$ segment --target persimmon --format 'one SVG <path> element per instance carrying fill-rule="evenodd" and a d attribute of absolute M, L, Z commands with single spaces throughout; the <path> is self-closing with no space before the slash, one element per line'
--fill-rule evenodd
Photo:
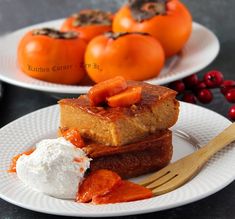
<path fill-rule="evenodd" d="M 121 76 L 117 76 L 117 77 L 101 82 L 95 85 L 89 90 L 88 95 L 89 98 L 93 106 L 94 105 L 98 105 L 101 103 L 105 102 L 107 98 L 114 95 L 119 93 L 127 88 L 127 84 L 126 80 L 122 77 Z"/>
<path fill-rule="evenodd" d="M 75 146 L 79 148 L 81 148 L 85 146 L 85 144 L 78 130 L 79 129 L 73 128 L 69 128 L 71 129 L 67 129 L 65 130 L 61 129 L 61 133 L 64 138 L 68 141 L 70 142 Z"/>
<path fill-rule="evenodd" d="M 127 202 L 145 199 L 150 198 L 153 196 L 153 193 L 148 189 L 144 187 L 134 183 L 128 181 L 124 181 L 124 180 L 117 186 L 112 188 L 112 189 L 110 192 L 103 195 L 99 195 L 94 197 L 93 199 L 93 203 L 98 204 L 107 204 L 114 203 Z"/>
<path fill-rule="evenodd" d="M 55 83 L 68 84 L 76 84 L 80 82 L 85 75 L 84 60 L 84 56 L 86 47 L 86 43 L 81 39 L 79 38 L 77 33 L 73 32 L 62 32 L 52 29 L 46 28 L 42 28 L 44 29 L 39 29 L 28 32 L 21 40 L 19 44 L 17 53 L 18 57 L 18 62 L 20 67 L 23 72 L 32 77 L 41 80 Z"/>
<path fill-rule="evenodd" d="M 140 33 L 107 33 L 93 39 L 88 45 L 85 55 L 85 64 L 88 74 L 93 81 L 97 83 L 117 76 L 121 76 L 128 80 L 145 80 L 154 77 L 158 76 L 164 64 L 165 58 L 164 52 L 162 47 L 158 41 L 153 37 L 148 34 Z M 93 67 L 95 64 L 96 68 Z"/>
<path fill-rule="evenodd" d="M 116 14 L 113 21 L 113 32 L 146 32 L 150 34 L 160 41 L 165 51 L 167 57 L 173 56 L 181 50 L 189 38 L 191 34 L 192 30 L 192 18 L 190 13 L 186 7 L 178 0 L 165 0 L 161 1 L 157 0 L 131 0 L 128 4 L 123 6 Z"/>
<path fill-rule="evenodd" d="M 64 31 L 75 31 L 79 33 L 79 36 L 87 42 L 88 42 L 95 37 L 99 35 L 112 30 L 112 20 L 113 16 L 112 13 L 100 10 L 96 10 L 88 9 L 87 10 L 83 10 L 79 12 L 74 14 L 66 19 L 62 25 L 61 30 Z"/>
<path fill-rule="evenodd" d="M 97 196 L 100 195 L 104 195 L 109 192 L 114 187 L 118 185 L 121 181 L 121 177 L 114 172 L 105 169 L 101 169 L 94 172 L 93 172 L 86 178 L 85 179 L 79 187 L 78 193 L 76 199 L 76 201 L 85 203 L 89 202 Z"/>
<path fill-rule="evenodd" d="M 112 107 L 125 107 L 130 106 L 134 104 L 139 102 L 141 99 L 141 95 L 142 87 L 138 87 L 138 86 L 136 87 L 129 87 L 124 91 L 120 93 L 115 95 L 108 98 L 107 99 L 108 105 Z"/>
<path fill-rule="evenodd" d="M 127 181 L 122 180 L 120 176 L 114 172 L 105 169 L 101 169 L 93 172 L 87 176 L 80 186 L 77 194 L 76 201 L 84 203 L 91 202 L 91 201 L 96 204 L 104 204 L 121 202 L 125 202 L 139 200 L 149 198 L 153 196 L 152 192 L 148 189 L 144 187 L 134 183 Z"/>
<path fill-rule="evenodd" d="M 10 167 L 8 171 L 10 173 L 15 173 L 16 171 L 16 164 L 19 158 L 23 155 L 29 155 L 31 154 L 36 150 L 33 148 L 20 154 L 16 155 L 12 158 L 12 161 Z"/>

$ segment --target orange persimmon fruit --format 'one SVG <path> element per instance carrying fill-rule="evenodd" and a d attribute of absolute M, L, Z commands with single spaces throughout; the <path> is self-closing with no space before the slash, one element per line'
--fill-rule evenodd
<path fill-rule="evenodd" d="M 34 30 L 27 33 L 21 40 L 18 47 L 18 53 L 17 51 L 19 65 L 22 71 L 28 75 L 34 78 L 45 81 L 54 83 L 67 84 L 76 84 L 80 82 L 85 75 L 84 60 L 84 56 L 86 47 L 86 43 L 81 39 L 79 38 L 77 33 L 73 32 L 62 32 L 47 28 L 41 28 L 43 29 Z"/>
<path fill-rule="evenodd" d="M 178 53 L 183 47 L 189 38 L 191 34 L 192 30 L 192 18 L 190 13 L 186 7 L 178 0 L 165 0 L 161 1 L 155 0 L 148 0 L 144 1 L 136 0 L 131 0 L 128 4 L 123 6 L 115 15 L 113 22 L 113 32 L 146 32 L 150 34 L 160 41 L 165 51 L 166 57 L 172 56 Z"/>
<path fill-rule="evenodd" d="M 93 203 L 98 204 L 105 204 L 114 203 L 127 202 L 140 200 L 150 198 L 153 196 L 153 193 L 148 189 L 144 187 L 137 184 L 133 183 L 129 181 L 124 181 L 124 180 L 117 186 L 112 188 L 110 192 L 103 195 L 99 195 L 94 197 L 93 199 Z"/>
<path fill-rule="evenodd" d="M 78 130 L 79 129 L 74 128 L 70 128 L 65 130 L 62 129 L 60 130 L 62 135 L 66 140 L 70 142 L 75 146 L 78 148 L 81 148 L 85 146 L 85 144 Z"/>
<path fill-rule="evenodd" d="M 88 42 L 95 37 L 104 33 L 112 30 L 112 21 L 113 15 L 109 12 L 98 10 L 86 9 L 88 10 L 82 10 L 79 12 L 74 14 L 66 19 L 62 25 L 61 30 L 64 31 L 75 31 L 79 33 L 79 36 L 87 42 Z"/>
<path fill-rule="evenodd" d="M 105 169 L 101 169 L 93 172 L 86 178 L 85 179 L 79 187 L 78 193 L 77 194 L 76 201 L 80 202 L 85 203 L 92 201 L 96 196 L 100 195 L 104 195 L 109 192 L 112 188 L 118 185 L 121 181 L 121 177 L 117 174 L 114 172 Z"/>
<path fill-rule="evenodd" d="M 115 95 L 108 98 L 107 97 L 107 102 L 110 107 L 125 107 L 130 106 L 136 103 L 140 102 L 141 98 L 141 95 L 142 87 L 135 86 L 137 87 L 129 87 L 124 91 L 120 93 Z"/>
<path fill-rule="evenodd" d="M 117 76 L 121 76 L 128 80 L 144 80 L 152 78 L 158 76 L 161 70 L 164 65 L 165 57 L 163 49 L 160 43 L 153 37 L 148 34 L 140 33 L 106 33 L 95 38 L 88 43 L 87 49 L 85 55 L 85 66 L 94 65 L 99 66 L 96 68 L 90 67 L 86 69 L 88 74 L 93 81 L 97 83 Z"/>
<path fill-rule="evenodd" d="M 127 84 L 126 80 L 122 77 L 121 76 L 117 76 L 117 77 L 107 80 L 106 80 L 95 85 L 89 90 L 88 95 L 89 98 L 91 102 L 91 104 L 95 106 L 100 104 L 101 103 L 105 102 L 107 98 L 119 93 L 123 91 L 127 88 Z"/>

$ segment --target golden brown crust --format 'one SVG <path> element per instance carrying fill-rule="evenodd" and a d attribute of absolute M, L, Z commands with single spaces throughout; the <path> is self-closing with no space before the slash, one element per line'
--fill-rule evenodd
<path fill-rule="evenodd" d="M 140 103 L 127 107 L 91 107 L 87 95 L 83 95 L 76 99 L 65 99 L 60 101 L 61 115 L 60 124 L 61 128 L 77 128 L 82 136 L 83 137 L 89 138 L 95 142 L 111 146 L 119 146 L 137 142 L 149 135 L 169 128 L 174 125 L 178 118 L 179 108 L 179 103 L 175 98 L 176 92 L 165 87 L 152 85 L 142 82 L 127 81 L 129 86 L 135 86 L 137 85 L 142 87 L 142 99 Z"/>
<path fill-rule="evenodd" d="M 136 115 L 137 114 L 142 113 L 146 110 L 148 110 L 153 106 L 157 104 L 161 101 L 168 97 L 172 97 L 173 98 L 175 97 L 177 93 L 173 90 L 170 89 L 166 87 L 148 84 L 148 83 L 132 81 L 128 81 L 128 85 L 131 86 L 141 86 L 142 88 L 142 97 L 140 102 L 131 107 L 114 107 L 116 108 L 100 106 L 99 107 L 91 106 L 90 103 L 89 99 L 87 95 L 82 95 L 78 98 L 68 99 L 63 99 L 59 101 L 59 104 L 63 105 L 63 104 L 71 106 L 75 108 L 78 108 L 88 113 L 93 115 L 98 116 L 102 119 L 104 119 L 112 121 L 125 117 L 131 117 Z"/>
<path fill-rule="evenodd" d="M 170 161 L 172 157 L 173 150 L 172 149 L 172 136 L 171 131 L 167 130 L 162 132 L 159 137 L 159 134 L 148 137 L 142 141 L 135 144 L 125 145 L 121 147 L 98 146 L 97 149 L 94 144 L 89 146 L 85 147 L 85 150 L 92 159 L 91 164 L 91 172 L 99 169 L 108 169 L 113 171 L 119 174 L 123 178 L 130 178 L 135 177 L 155 171 L 156 171 L 166 166 Z"/>
<path fill-rule="evenodd" d="M 141 141 L 134 143 L 129 144 L 127 145 L 110 147 L 102 144 L 96 143 L 90 143 L 88 142 L 86 147 L 83 148 L 87 155 L 92 158 L 96 158 L 106 156 L 121 154 L 139 151 L 154 147 L 152 145 L 156 146 L 156 142 L 160 142 L 165 140 L 167 138 L 171 138 L 171 131 L 167 130 L 162 130 L 155 134 L 153 134 L 145 138 Z"/>

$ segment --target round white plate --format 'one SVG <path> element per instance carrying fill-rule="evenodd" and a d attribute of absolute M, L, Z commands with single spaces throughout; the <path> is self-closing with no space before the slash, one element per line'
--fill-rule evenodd
<path fill-rule="evenodd" d="M 219 51 L 219 42 L 216 36 L 207 28 L 197 23 L 193 23 L 193 30 L 192 35 L 180 54 L 168 60 L 159 77 L 148 80 L 149 83 L 156 84 L 165 84 L 175 80 L 180 79 L 189 75 L 197 72 L 211 63 L 217 55 Z M 19 41 L 26 32 L 32 29 L 40 27 L 50 27 L 59 28 L 63 20 L 64 19 L 56 20 L 55 21 L 47 22 L 21 29 L 11 34 L 5 36 L 0 39 L 0 79 L 11 84 L 31 89 L 54 93 L 72 94 L 85 93 L 90 89 L 90 86 L 79 86 L 65 85 L 50 83 L 34 79 L 26 75 L 20 71 L 17 65 L 16 51 Z"/>
<path fill-rule="evenodd" d="M 17 120 L 4 127 L 0 131 L 0 145 L 1 149 L 0 158 L 0 197 L 11 203 L 28 209 L 51 214 L 71 216 L 87 216 L 95 217 L 116 216 L 136 214 L 158 211 L 175 207 L 199 200 L 212 194 L 223 188 L 234 180 L 235 176 L 235 144 L 229 146 L 225 149 L 214 156 L 195 178 L 183 186 L 167 194 L 144 200 L 126 203 L 104 205 L 80 204 L 73 201 L 56 199 L 32 190 L 24 185 L 17 177 L 16 174 L 10 174 L 5 171 L 9 166 L 13 156 L 21 152 L 26 150 L 37 142 L 44 138 L 52 137 L 56 137 L 59 121 L 59 110 L 58 106 L 52 106 L 32 113 Z M 222 116 L 204 108 L 185 103 L 181 103 L 181 107 L 179 119 L 173 130 L 180 130 L 187 133 L 192 136 L 202 145 L 206 143 L 232 123 Z M 173 140 L 174 150 L 173 161 L 187 155 L 195 150 L 191 143 L 174 134 Z M 133 180 L 138 182 L 138 179 Z"/>

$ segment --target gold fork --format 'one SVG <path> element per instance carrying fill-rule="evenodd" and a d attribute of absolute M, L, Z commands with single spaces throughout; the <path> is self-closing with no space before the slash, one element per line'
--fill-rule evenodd
<path fill-rule="evenodd" d="M 157 172 L 151 175 L 139 183 L 139 184 L 148 188 L 152 191 L 154 195 L 160 195 L 171 191 L 183 185 L 199 172 L 203 166 L 214 154 L 222 149 L 235 140 L 235 122 L 227 128 L 213 139 L 210 141 L 203 147 L 197 151 L 169 165 Z"/>

